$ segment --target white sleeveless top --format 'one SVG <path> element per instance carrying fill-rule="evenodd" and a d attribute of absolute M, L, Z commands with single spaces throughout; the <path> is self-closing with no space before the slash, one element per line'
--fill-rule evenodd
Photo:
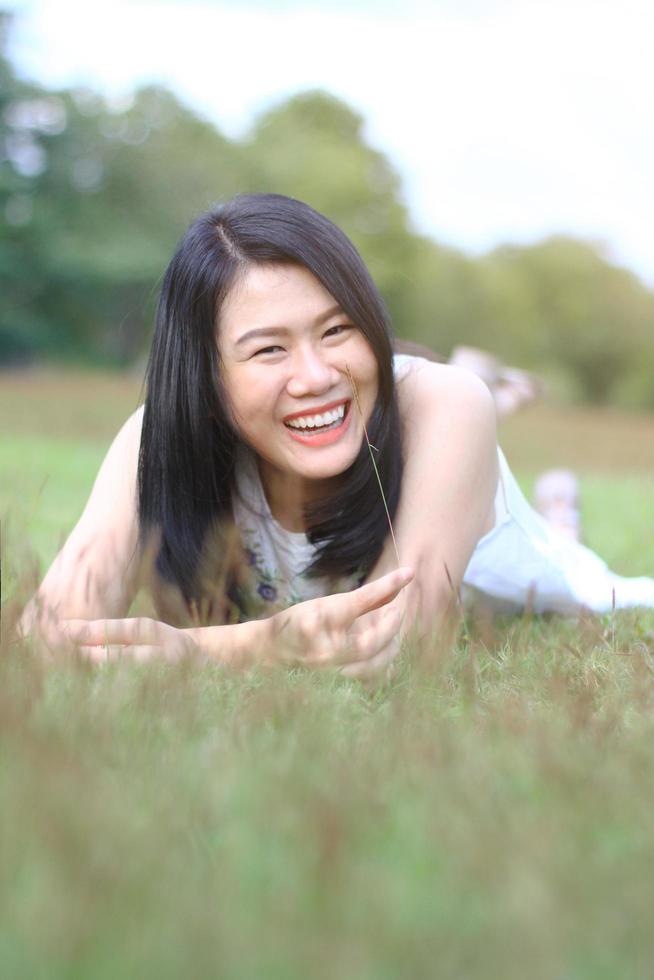
<path fill-rule="evenodd" d="M 625 578 L 612 573 L 598 556 L 588 548 L 561 535 L 528 504 L 509 468 L 502 451 L 498 448 L 499 478 L 495 502 L 496 524 L 477 544 L 463 578 L 463 600 L 471 603 L 480 592 L 497 611 L 514 612 L 528 605 L 536 613 L 549 611 L 572 615 L 584 608 L 598 612 L 632 606 L 654 606 L 654 578 Z M 237 459 L 233 515 L 242 537 L 250 572 L 249 593 L 249 615 L 264 616 L 300 601 L 354 588 L 364 580 L 361 574 L 335 580 L 308 577 L 304 573 L 316 553 L 305 534 L 286 530 L 273 518 L 264 493 L 254 455 L 243 447 Z M 403 377 L 413 362 L 422 360 L 408 355 L 394 355 L 395 379 Z"/>

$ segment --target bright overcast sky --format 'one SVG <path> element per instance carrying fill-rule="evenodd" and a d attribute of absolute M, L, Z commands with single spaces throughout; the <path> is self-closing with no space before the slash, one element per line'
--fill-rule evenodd
<path fill-rule="evenodd" d="M 654 286 L 654 0 L 330 0 L 231 0 L 181 3 L 174 0 L 6 0 L 2 7 L 20 10 L 11 51 L 21 73 L 51 86 L 90 85 L 116 97 L 145 82 L 163 82 L 231 137 L 244 133 L 258 111 L 296 91 L 319 86 L 341 97 L 365 115 L 368 140 L 389 155 L 402 177 L 415 228 L 469 251 L 480 251 L 504 241 L 527 242 L 555 232 L 568 232 L 602 241 L 612 259 L 628 265 Z"/>

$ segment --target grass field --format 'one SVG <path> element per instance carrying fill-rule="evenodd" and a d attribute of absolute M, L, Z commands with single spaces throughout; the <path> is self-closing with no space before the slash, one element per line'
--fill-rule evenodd
<path fill-rule="evenodd" d="M 4 642 L 0 671 L 0 976 L 34 978 L 199 977 L 388 979 L 400 977 L 607 980 L 651 977 L 654 972 L 654 749 L 654 613 L 633 612 L 571 621 L 529 617 L 467 627 L 455 649 L 434 663 L 406 651 L 392 686 L 372 692 L 338 676 L 300 671 L 232 673 L 209 663 L 162 664 L 43 662 Z M 0 377 L 0 512 L 3 516 L 3 595 L 10 600 L 29 545 L 43 567 L 76 518 L 112 435 L 138 402 L 139 384 L 130 379 L 52 375 Z M 654 417 L 540 407 L 508 421 L 502 428 L 501 443 L 526 490 L 541 466 L 574 465 L 581 475 L 587 538 L 620 571 L 637 574 L 654 571 Z"/>

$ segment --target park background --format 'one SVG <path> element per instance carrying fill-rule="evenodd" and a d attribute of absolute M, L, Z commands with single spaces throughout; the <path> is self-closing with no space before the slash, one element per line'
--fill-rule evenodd
<path fill-rule="evenodd" d="M 2 516 L 3 629 L 78 517 L 112 435 L 138 404 L 159 281 L 175 244 L 194 213 L 239 191 L 275 191 L 303 198 L 342 226 L 356 242 L 379 284 L 399 335 L 448 353 L 457 344 L 477 345 L 546 379 L 548 398 L 501 424 L 500 440 L 527 494 L 539 469 L 564 464 L 580 473 L 586 541 L 623 574 L 651 574 L 654 564 L 654 254 L 652 250 L 651 13 L 643 3 L 392 3 L 76 3 L 10 3 L 1 19 L 0 169 L 0 512 Z M 88 665 L 23 657 L 4 633 L 0 671 L 0 791 L 3 813 L 0 873 L 0 972 L 9 976 L 313 976 L 620 977 L 650 976 L 652 946 L 654 629 L 652 613 L 633 613 L 572 621 L 520 620 L 466 624 L 458 645 L 435 661 L 405 657 L 393 686 L 372 692 L 338 678 L 302 673 L 236 676 L 211 665 Z M 193 62 L 204 65 L 200 83 L 191 84 Z"/>
<path fill-rule="evenodd" d="M 142 364 L 148 344 L 158 283 L 176 242 L 194 214 L 239 192 L 272 191 L 298 196 L 329 216 L 353 238 L 373 272 L 400 335 L 428 344 L 447 355 L 455 344 L 474 344 L 551 378 L 556 392 L 573 399 L 631 407 L 654 408 L 654 247 L 651 242 L 651 173 L 654 145 L 646 113 L 654 88 L 646 41 L 651 21 L 641 3 L 512 4 L 505 2 L 367 7 L 287 2 L 277 7 L 262 0 L 245 4 L 103 3 L 20 3 L 2 18 L 2 181 L 0 364 L 27 364 L 52 360 L 122 367 Z M 324 78 L 333 82 L 321 90 L 310 84 Z M 382 89 L 375 100 L 368 77 Z"/>

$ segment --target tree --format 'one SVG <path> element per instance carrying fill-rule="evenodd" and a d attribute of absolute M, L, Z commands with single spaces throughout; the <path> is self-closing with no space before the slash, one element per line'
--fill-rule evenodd
<path fill-rule="evenodd" d="M 20 82 L 1 51 L 0 139 L 4 161 L 0 174 L 0 204 L 6 219 L 0 241 L 0 270 L 3 280 L 4 305 L 0 316 L 0 361 L 9 362 L 41 357 L 103 360 L 119 364 L 129 363 L 143 349 L 152 322 L 154 289 L 175 244 L 192 215 L 220 196 L 228 197 L 239 189 L 242 151 L 162 89 L 150 88 L 139 91 L 130 107 L 114 112 L 99 96 L 88 92 L 51 92 Z"/>
<path fill-rule="evenodd" d="M 498 249 L 488 260 L 489 280 L 493 282 L 495 316 L 504 315 L 508 335 L 518 338 L 521 324 L 530 363 L 564 367 L 576 380 L 585 399 L 598 402 L 608 402 L 625 378 L 638 371 L 645 353 L 654 354 L 654 297 L 631 272 L 610 264 L 592 244 L 567 237 L 553 237 L 533 246 Z M 643 390 L 643 399 L 651 397 Z"/>
<path fill-rule="evenodd" d="M 342 227 L 359 248 L 388 306 L 399 335 L 425 343 L 447 355 L 457 343 L 481 346 L 509 361 L 537 369 L 567 373 L 585 399 L 654 406 L 654 296 L 630 273 L 611 264 L 593 245 L 567 237 L 555 237 L 528 247 L 506 246 L 476 260 L 414 232 L 403 197 L 400 179 L 387 157 L 368 143 L 363 117 L 342 101 L 320 90 L 298 94 L 261 114 L 243 141 L 231 141 L 161 87 L 139 89 L 130 104 L 116 109 L 94 92 L 69 91 L 51 92 L 18 79 L 3 51 L 10 18 L 0 15 L 0 207 L 6 219 L 0 235 L 0 266 L 4 301 L 0 316 L 0 363 L 49 357 L 127 365 L 147 348 L 158 284 L 175 244 L 192 217 L 212 203 L 240 192 L 276 191 L 305 200 Z"/>
<path fill-rule="evenodd" d="M 409 231 L 408 212 L 401 198 L 400 179 L 385 156 L 367 143 L 364 136 L 364 122 L 361 116 L 340 100 L 324 92 L 312 91 L 297 95 L 259 117 L 244 145 L 250 162 L 248 189 L 282 193 L 304 200 L 342 227 L 361 251 L 397 323 L 405 323 L 404 304 L 410 286 L 407 275 L 420 240 Z"/>

